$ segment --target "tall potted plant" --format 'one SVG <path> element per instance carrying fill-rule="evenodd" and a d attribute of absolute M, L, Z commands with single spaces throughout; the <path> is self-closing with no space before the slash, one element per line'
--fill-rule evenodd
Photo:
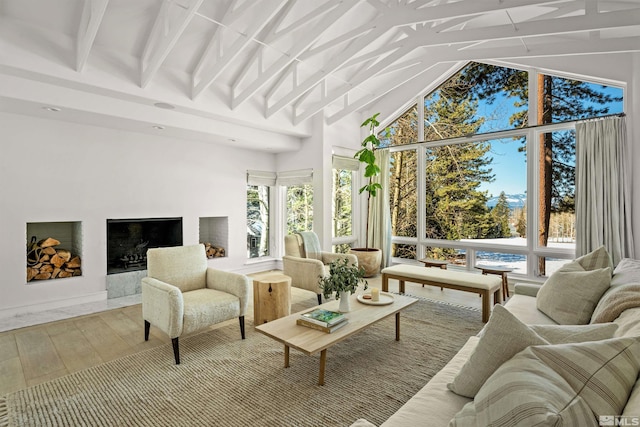
<path fill-rule="evenodd" d="M 362 123 L 361 127 L 368 127 L 369 133 L 361 143 L 362 148 L 353 156 L 365 165 L 364 178 L 368 181 L 365 185 L 359 189 L 359 194 L 367 191 L 367 210 L 366 215 L 365 248 L 351 248 L 350 253 L 356 254 L 360 266 L 364 268 L 365 272 L 364 277 L 371 277 L 378 274 L 382 258 L 382 253 L 379 248 L 369 248 L 369 214 L 372 198 L 376 197 L 379 190 L 383 190 L 381 184 L 377 182 L 373 182 L 373 178 L 379 175 L 381 171 L 380 167 L 376 164 L 376 160 L 374 150 L 379 148 L 381 142 L 377 137 L 375 129 L 380 124 L 377 118 L 380 113 L 377 113 L 368 118 Z"/>

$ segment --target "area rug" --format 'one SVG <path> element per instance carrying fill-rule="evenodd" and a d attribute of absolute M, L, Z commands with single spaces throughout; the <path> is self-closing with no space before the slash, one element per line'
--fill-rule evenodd
<path fill-rule="evenodd" d="M 422 299 L 401 313 L 401 341 L 395 342 L 394 315 L 328 349 L 325 386 L 318 386 L 319 355 L 309 357 L 291 349 L 291 368 L 283 369 L 283 345 L 255 331 L 248 321 L 246 340 L 240 340 L 237 324 L 207 331 L 181 340 L 181 365 L 174 365 L 171 345 L 160 346 L 10 394 L 0 400 L 0 425 L 17 426 L 182 426 L 347 426 L 357 419 L 363 417 L 378 425 L 395 412 L 432 377 L 482 325 L 478 311 Z"/>

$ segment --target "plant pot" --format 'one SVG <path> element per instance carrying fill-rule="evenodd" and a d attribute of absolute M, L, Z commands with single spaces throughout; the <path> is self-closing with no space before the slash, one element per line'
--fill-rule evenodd
<path fill-rule="evenodd" d="M 359 267 L 364 268 L 365 272 L 364 276 L 365 278 L 376 276 L 379 272 L 382 259 L 382 252 L 380 249 L 372 248 L 351 248 L 349 253 L 356 255 L 358 259 L 358 263 Z"/>
<path fill-rule="evenodd" d="M 349 312 L 351 308 L 350 303 L 350 292 L 346 291 L 341 291 L 340 294 L 338 311 L 344 313 Z"/>

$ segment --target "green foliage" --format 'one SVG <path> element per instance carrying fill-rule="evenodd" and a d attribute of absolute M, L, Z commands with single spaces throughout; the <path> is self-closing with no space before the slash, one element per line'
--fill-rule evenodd
<path fill-rule="evenodd" d="M 287 187 L 286 199 L 287 217 L 287 234 L 292 234 L 296 232 L 309 231 L 313 229 L 313 187 L 308 184 Z"/>
<path fill-rule="evenodd" d="M 505 195 L 504 191 L 500 193 L 497 203 L 490 212 L 493 226 L 488 236 L 490 238 L 506 238 L 511 237 L 511 233 L 509 225 L 510 209 L 506 195 Z"/>
<path fill-rule="evenodd" d="M 523 207 L 519 212 L 517 218 L 516 227 L 516 231 L 520 236 L 521 237 L 525 238 L 527 229 L 526 222 L 526 211 Z"/>
<path fill-rule="evenodd" d="M 353 156 L 366 165 L 364 175 L 364 177 L 369 179 L 369 183 L 359 189 L 359 193 L 366 191 L 370 196 L 375 197 L 377 194 L 377 190 L 381 188 L 380 184 L 372 184 L 372 178 L 380 174 L 380 167 L 375 162 L 375 157 L 374 150 L 378 148 L 381 143 L 375 132 L 375 128 L 380 124 L 377 118 L 380 113 L 377 113 L 368 118 L 362 123 L 361 127 L 369 127 L 369 135 L 365 137 L 361 144 L 362 148 Z"/>
<path fill-rule="evenodd" d="M 335 299 L 340 299 L 340 292 L 350 292 L 352 295 L 357 289 L 359 284 L 363 282 L 365 291 L 368 287 L 368 283 L 363 278 L 365 273 L 364 269 L 358 268 L 357 266 L 349 264 L 348 259 L 344 258 L 330 262 L 329 268 L 330 272 L 329 276 L 319 277 L 319 285 L 325 298 L 328 299 L 335 291 Z"/>
<path fill-rule="evenodd" d="M 367 201 L 367 220 L 365 240 L 365 247 L 368 247 L 369 211 L 371 197 L 377 197 L 378 191 L 383 187 L 378 183 L 374 183 L 373 178 L 379 175 L 381 171 L 380 167 L 375 162 L 375 155 L 374 150 L 380 147 L 381 143 L 376 134 L 375 129 L 380 124 L 377 118 L 380 113 L 377 113 L 366 119 L 360 126 L 369 128 L 369 135 L 363 139 L 361 144 L 362 148 L 354 155 L 360 162 L 366 164 L 365 168 L 364 177 L 368 179 L 368 183 L 359 189 L 359 194 L 367 192 L 368 196 Z"/>
<path fill-rule="evenodd" d="M 348 170 L 340 170 L 334 169 L 333 172 L 333 223 L 333 237 L 352 236 L 352 173 Z"/>

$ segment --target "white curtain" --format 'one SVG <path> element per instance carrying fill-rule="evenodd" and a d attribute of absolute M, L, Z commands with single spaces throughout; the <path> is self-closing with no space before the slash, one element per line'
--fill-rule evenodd
<path fill-rule="evenodd" d="M 581 256 L 603 245 L 607 248 L 615 265 L 624 257 L 634 258 L 634 246 L 631 225 L 631 201 L 630 192 L 631 178 L 628 166 L 629 154 L 625 117 L 612 117 L 576 123 L 576 255 Z"/>
<path fill-rule="evenodd" d="M 373 182 L 381 183 L 382 191 L 378 191 L 377 196 L 371 199 L 371 205 L 369 211 L 369 241 L 371 247 L 382 249 L 382 268 L 389 266 L 391 259 L 391 226 L 389 196 L 390 170 L 390 157 L 389 148 L 379 149 L 375 151 L 376 163 L 380 166 L 381 172 L 378 176 L 373 178 Z"/>

